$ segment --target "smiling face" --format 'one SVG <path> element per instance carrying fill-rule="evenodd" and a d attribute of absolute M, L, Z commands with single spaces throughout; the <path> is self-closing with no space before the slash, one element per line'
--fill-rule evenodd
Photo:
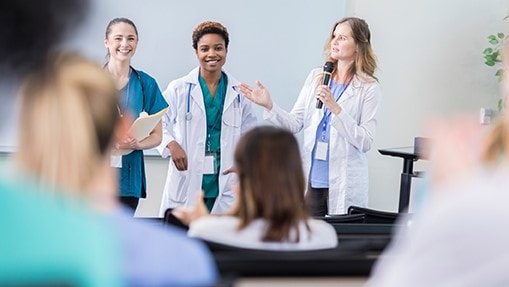
<path fill-rule="evenodd" d="M 103 43 L 108 50 L 110 60 L 125 61 L 130 61 L 134 55 L 137 47 L 138 41 L 138 36 L 135 28 L 131 25 L 123 22 L 119 22 L 110 26 L 106 38 Z"/>
<path fill-rule="evenodd" d="M 196 55 L 199 61 L 201 69 L 204 72 L 214 73 L 215 72 L 220 71 L 226 60 L 227 50 L 225 41 L 221 35 L 212 33 L 210 33 L 202 36 L 197 42 Z"/>
<path fill-rule="evenodd" d="M 330 57 L 337 60 L 344 61 L 354 61 L 357 53 L 357 45 L 352 35 L 352 30 L 349 24 L 345 22 L 345 23 L 338 24 L 334 30 L 332 39 L 330 43 L 331 47 L 330 46 L 331 52 Z"/>

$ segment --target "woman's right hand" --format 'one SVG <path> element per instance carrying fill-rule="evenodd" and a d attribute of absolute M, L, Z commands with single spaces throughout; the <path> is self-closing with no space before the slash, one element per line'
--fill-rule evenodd
<path fill-rule="evenodd" d="M 261 106 L 270 111 L 273 106 L 273 102 L 271 98 L 268 90 L 263 86 L 261 82 L 255 81 L 258 88 L 254 88 L 246 84 L 242 83 L 238 86 L 241 93 L 247 98 L 251 101 Z"/>
<path fill-rule="evenodd" d="M 170 152 L 171 156 L 172 159 L 178 171 L 183 171 L 187 170 L 188 166 L 188 164 L 187 157 L 185 152 L 180 145 L 175 141 L 171 141 L 167 146 Z"/>

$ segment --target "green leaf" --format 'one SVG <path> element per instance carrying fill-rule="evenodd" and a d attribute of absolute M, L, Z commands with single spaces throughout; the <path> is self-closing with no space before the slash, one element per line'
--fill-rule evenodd
<path fill-rule="evenodd" d="M 499 39 L 503 39 L 505 37 L 504 33 L 498 33 L 497 35 Z"/>
<path fill-rule="evenodd" d="M 490 61 L 486 60 L 485 63 L 486 65 L 490 66 L 490 67 L 495 65 L 495 62 L 494 61 Z"/>
<path fill-rule="evenodd" d="M 492 40 L 496 40 L 496 36 L 494 35 L 490 35 L 486 38 L 491 41 Z"/>
<path fill-rule="evenodd" d="M 493 53 L 493 49 L 491 48 L 486 48 L 483 52 L 483 54 L 488 55 Z"/>
<path fill-rule="evenodd" d="M 503 99 L 499 99 L 497 103 L 498 110 L 500 113 L 503 109 L 504 105 Z"/>
<path fill-rule="evenodd" d="M 489 42 L 489 43 L 493 45 L 497 45 L 499 42 L 495 37 L 494 39 L 490 39 Z"/>
<path fill-rule="evenodd" d="M 500 82 L 504 79 L 503 78 L 504 70 L 501 68 L 497 70 L 495 74 L 496 77 L 499 83 Z"/>
<path fill-rule="evenodd" d="M 495 61 L 495 57 L 492 55 L 486 55 L 485 57 L 484 55 L 484 59 L 487 61 L 493 61 L 493 62 Z"/>
<path fill-rule="evenodd" d="M 501 62 L 500 51 L 496 51 L 492 53 L 491 56 L 492 56 L 494 61 L 499 62 Z"/>

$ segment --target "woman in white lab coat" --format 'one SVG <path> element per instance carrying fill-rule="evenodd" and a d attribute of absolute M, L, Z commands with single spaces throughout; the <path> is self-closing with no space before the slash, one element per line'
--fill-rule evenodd
<path fill-rule="evenodd" d="M 197 195 L 203 188 L 205 204 L 211 212 L 219 214 L 227 212 L 232 206 L 235 196 L 231 188 L 236 179 L 235 174 L 230 172 L 233 165 L 233 153 L 237 142 L 242 134 L 256 125 L 256 117 L 252 110 L 250 102 L 240 95 L 236 88 L 240 83 L 222 68 L 226 60 L 229 38 L 227 30 L 221 23 L 208 21 L 198 25 L 193 32 L 193 46 L 200 65 L 185 76 L 171 82 L 163 94 L 169 105 L 169 110 L 163 118 L 163 140 L 158 149 L 163 157 L 172 156 L 161 204 L 160 215 L 162 216 L 167 209 L 179 206 L 192 206 Z"/>
<path fill-rule="evenodd" d="M 249 99 L 265 108 L 264 117 L 273 123 L 286 128 L 295 133 L 303 130 L 304 138 L 302 155 L 305 174 L 308 178 L 307 197 L 311 205 L 311 214 L 317 216 L 328 214 L 345 214 L 350 205 L 367 206 L 368 196 L 368 165 L 366 152 L 372 147 L 377 123 L 376 117 L 381 98 L 381 92 L 374 72 L 376 68 L 376 61 L 371 47 L 369 27 L 364 20 L 357 18 L 345 18 L 335 23 L 324 50 L 327 60 L 334 64 L 334 69 L 330 75 L 332 80 L 329 86 L 324 84 L 324 74 L 321 68 L 314 69 L 310 73 L 291 112 L 286 112 L 273 102 L 268 91 L 261 83 L 257 81 L 258 89 L 242 83 L 239 87 L 240 91 Z M 323 103 L 323 108 L 317 108 L 317 99 Z"/>

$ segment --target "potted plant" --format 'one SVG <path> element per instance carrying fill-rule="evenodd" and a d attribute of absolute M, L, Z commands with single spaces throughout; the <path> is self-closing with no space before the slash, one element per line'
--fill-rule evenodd
<path fill-rule="evenodd" d="M 504 33 L 498 33 L 496 34 L 492 34 L 487 37 L 489 45 L 483 52 L 484 56 L 484 63 L 491 67 L 496 66 L 497 68 L 495 74 L 495 78 L 496 76 L 498 82 L 502 81 L 504 70 L 503 72 L 502 60 L 502 56 L 503 46 L 505 41 L 507 37 Z M 497 107 L 500 112 L 504 105 L 503 98 L 500 98 L 497 103 Z M 509 15 L 504 18 L 505 21 L 509 16 Z"/>

